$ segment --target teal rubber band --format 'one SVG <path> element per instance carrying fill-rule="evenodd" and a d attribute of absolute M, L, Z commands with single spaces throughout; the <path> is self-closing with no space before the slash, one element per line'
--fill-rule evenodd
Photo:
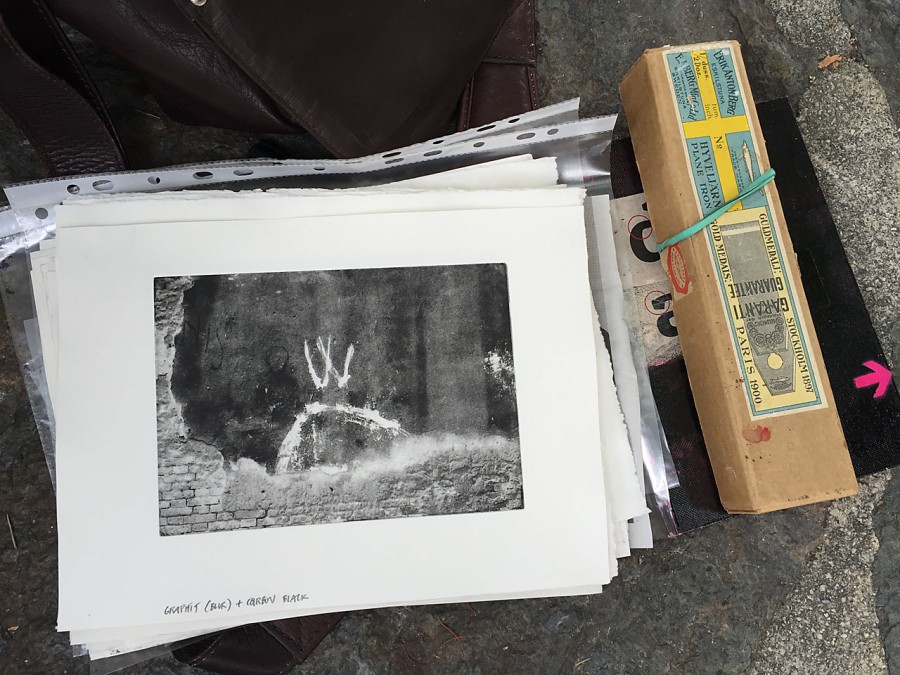
<path fill-rule="evenodd" d="M 707 227 L 727 212 L 738 202 L 748 197 L 765 186 L 774 179 L 775 173 L 774 169 L 769 169 L 752 182 L 745 190 L 718 209 L 711 213 L 695 224 L 670 237 L 657 245 L 657 251 L 661 253 L 665 249 L 686 239 Z"/>

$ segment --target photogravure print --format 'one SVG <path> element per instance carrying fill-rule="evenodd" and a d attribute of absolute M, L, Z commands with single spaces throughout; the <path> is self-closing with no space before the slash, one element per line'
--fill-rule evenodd
<path fill-rule="evenodd" d="M 524 507 L 514 362 L 505 264 L 468 265 L 172 277 L 155 278 L 154 288 L 157 355 L 157 425 L 160 535 L 172 535 L 227 530 L 509 510 Z"/>

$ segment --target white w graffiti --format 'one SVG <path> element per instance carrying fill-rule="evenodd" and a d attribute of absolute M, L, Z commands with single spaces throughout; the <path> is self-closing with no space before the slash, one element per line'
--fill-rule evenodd
<path fill-rule="evenodd" d="M 304 351 L 310 375 L 317 389 L 324 390 L 329 384 L 331 375 L 334 375 L 339 390 L 345 388 L 350 378 L 349 367 L 354 354 L 354 347 L 352 343 L 347 347 L 342 374 L 334 366 L 331 354 L 333 340 L 331 335 L 324 344 L 321 337 L 317 337 L 316 346 L 323 364 L 322 375 L 319 375 L 314 364 L 308 341 L 304 339 Z"/>

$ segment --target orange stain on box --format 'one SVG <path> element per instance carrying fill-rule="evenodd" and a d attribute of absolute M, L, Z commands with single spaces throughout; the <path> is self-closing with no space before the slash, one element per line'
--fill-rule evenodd
<path fill-rule="evenodd" d="M 760 443 L 769 441 L 772 435 L 770 428 L 758 424 L 754 427 L 745 429 L 742 436 L 750 443 Z"/>

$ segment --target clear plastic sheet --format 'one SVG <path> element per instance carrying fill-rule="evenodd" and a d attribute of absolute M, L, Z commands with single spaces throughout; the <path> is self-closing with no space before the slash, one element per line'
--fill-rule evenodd
<path fill-rule="evenodd" d="M 358 187 L 405 179 L 514 154 L 527 153 L 529 144 L 540 145 L 541 141 L 583 135 L 585 129 L 603 129 L 614 117 L 578 120 L 578 99 L 573 99 L 478 128 L 377 155 L 349 160 L 287 160 L 253 159 L 173 166 L 146 171 L 119 172 L 114 174 L 92 174 L 20 183 L 3 188 L 11 207 L 23 214 L 45 219 L 52 206 L 73 195 L 81 196 L 188 189 L 214 189 L 226 186 L 232 189 L 251 189 L 263 187 L 321 187 L 325 188 Z"/>
<path fill-rule="evenodd" d="M 91 661 L 90 671 L 91 675 L 108 675 L 157 657 L 164 656 L 176 649 L 187 646 L 205 638 L 200 636 L 176 642 L 111 656 Z"/>
<path fill-rule="evenodd" d="M 577 120 L 577 100 L 470 131 L 369 158 L 320 162 L 282 162 L 252 160 L 173 167 L 149 172 L 134 172 L 59 179 L 16 185 L 5 189 L 12 208 L 0 212 L 0 280 L 7 317 L 51 475 L 54 480 L 54 424 L 36 324 L 32 292 L 29 254 L 55 234 L 54 206 L 73 194 L 107 194 L 192 188 L 209 189 L 263 189 L 269 187 L 355 187 L 382 184 L 521 154 L 556 158 L 561 183 L 586 187 L 590 195 L 611 194 L 609 151 L 615 117 Z M 677 532 L 666 518 L 670 480 L 666 473 L 671 461 L 664 444 L 644 365 L 644 375 L 637 377 L 641 394 L 641 436 L 644 459 L 654 501 L 670 535 Z M 171 644 L 94 661 L 91 672 L 104 675 L 170 650 Z M 645 363 L 635 356 L 636 365 Z"/>
<path fill-rule="evenodd" d="M 21 222 L 15 211 L 7 210 L 0 213 L 0 288 L 14 348 L 17 354 L 51 479 L 55 490 L 54 420 L 47 387 L 47 379 L 44 369 L 31 286 L 29 262 L 26 252 L 34 249 L 39 242 L 52 234 L 52 224 L 46 220 L 36 220 L 30 224 Z"/>
<path fill-rule="evenodd" d="M 677 349 L 677 342 L 666 328 L 671 328 L 672 313 L 668 282 L 656 252 L 656 241 L 649 224 L 643 193 L 613 200 L 611 206 L 614 242 L 622 289 L 626 297 L 625 318 L 628 324 L 632 350 L 641 382 L 642 414 L 645 423 L 642 428 L 645 434 L 649 433 L 654 450 L 648 457 L 648 465 L 655 465 L 654 482 L 659 486 L 658 503 L 668 503 L 668 490 L 679 485 L 679 480 L 657 410 L 649 379 L 649 365 L 667 357 L 673 349 Z M 655 429 L 652 420 L 656 420 Z"/>
<path fill-rule="evenodd" d="M 635 320 L 633 284 L 627 261 L 617 245 L 613 231 L 616 211 L 614 201 L 609 220 L 596 217 L 595 208 L 600 205 L 589 199 L 586 215 L 592 294 L 606 332 L 615 374 L 615 380 L 632 447 L 640 450 L 644 468 L 644 484 L 649 503 L 655 506 L 651 522 L 659 535 L 676 535 L 679 531 L 671 505 L 669 489 L 678 485 L 673 462 L 661 426 L 650 384 L 648 367 L 639 331 L 640 327 Z"/>

